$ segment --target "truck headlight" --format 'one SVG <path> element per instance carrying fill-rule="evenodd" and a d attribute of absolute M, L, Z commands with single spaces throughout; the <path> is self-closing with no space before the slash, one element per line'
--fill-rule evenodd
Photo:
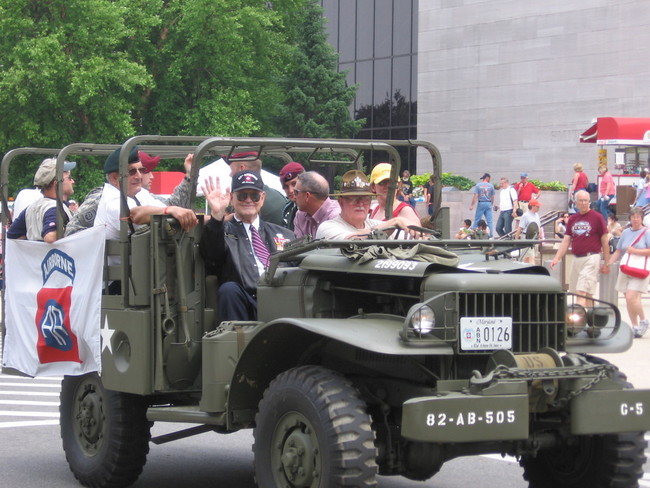
<path fill-rule="evenodd" d="M 598 307 L 594 306 L 588 313 L 588 322 L 591 327 L 599 328 L 603 328 L 609 323 L 610 315 L 610 309 L 606 307 Z"/>
<path fill-rule="evenodd" d="M 435 315 L 433 311 L 430 307 L 425 305 L 421 306 L 411 314 L 409 326 L 413 331 L 415 333 L 421 335 L 427 334 L 431 332 L 435 326 Z"/>
<path fill-rule="evenodd" d="M 567 307 L 567 313 L 566 320 L 568 328 L 568 332 L 573 335 L 577 334 L 585 328 L 587 324 L 587 313 L 586 309 L 582 306 L 577 304 L 572 304 Z"/>

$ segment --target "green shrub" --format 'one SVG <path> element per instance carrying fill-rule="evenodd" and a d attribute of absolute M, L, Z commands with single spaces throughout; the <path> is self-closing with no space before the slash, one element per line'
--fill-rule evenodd
<path fill-rule="evenodd" d="M 554 181 L 546 183 L 539 180 L 528 180 L 541 190 L 552 191 L 566 191 L 567 189 L 566 185 L 558 181 Z"/>
<path fill-rule="evenodd" d="M 476 182 L 466 177 L 449 173 L 443 173 L 441 178 L 443 187 L 449 187 L 449 186 L 458 188 L 460 190 L 469 190 L 475 186 Z"/>
<path fill-rule="evenodd" d="M 414 186 L 422 186 L 426 184 L 429 180 L 430 176 L 430 173 L 425 173 L 421 175 L 411 175 L 410 179 Z"/>
<path fill-rule="evenodd" d="M 441 178 L 443 187 L 455 187 L 461 190 L 471 190 L 476 184 L 476 182 L 466 177 L 449 173 L 443 173 Z M 552 191 L 567 191 L 567 186 L 559 181 L 554 181 L 546 183 L 539 180 L 531 180 L 530 181 L 541 190 Z M 430 177 L 430 173 L 425 173 L 420 175 L 412 175 L 410 179 L 414 186 L 415 187 L 422 186 L 428 182 Z M 498 181 L 493 184 L 498 190 Z"/>

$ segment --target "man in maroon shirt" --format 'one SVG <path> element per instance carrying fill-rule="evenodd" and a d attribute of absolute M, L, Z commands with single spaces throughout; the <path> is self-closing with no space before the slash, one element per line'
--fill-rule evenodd
<path fill-rule="evenodd" d="M 599 272 L 609 274 L 609 268 L 605 263 L 609 262 L 610 251 L 609 247 L 607 226 L 601 214 L 589 208 L 590 200 L 589 194 L 585 191 L 578 191 L 576 195 L 576 205 L 578 212 L 572 215 L 567 222 L 565 235 L 555 256 L 550 264 L 551 270 L 562 259 L 571 245 L 574 260 L 570 274 L 569 291 L 580 295 L 575 302 L 586 307 L 594 304 L 589 298 L 593 297 L 598 283 Z"/>

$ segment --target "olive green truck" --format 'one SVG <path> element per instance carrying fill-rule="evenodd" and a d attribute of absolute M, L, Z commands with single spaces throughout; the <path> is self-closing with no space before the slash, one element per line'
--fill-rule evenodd
<path fill-rule="evenodd" d="M 451 241 L 440 205 L 440 154 L 433 145 L 418 141 L 367 141 L 139 136 L 124 142 L 122 156 L 137 144 L 151 154 L 175 157 L 194 151 L 193 182 L 197 182 L 200 164 L 214 157 L 248 149 L 286 161 L 298 158 L 311 168 L 330 168 L 332 164 L 370 165 L 381 160 L 393 163 L 392 189 L 405 154 L 428 159 L 437 181 L 434 232 L 425 240 L 388 239 L 383 234 L 356 241 L 321 241 L 303 238 L 274 255 L 258 287 L 258 322 L 216 322 L 214 277 L 206 275 L 198 249 L 203 223 L 186 233 L 168 216 L 156 216 L 148 228 L 130 235 L 124 223 L 121 240 L 106 242 L 106 255 L 120 255 L 122 265 L 106 262 L 103 281 L 122 281 L 122 294 L 102 296 L 101 326 L 111 329 L 110 347 L 102 347 L 101 372 L 63 378 L 60 417 L 62 443 L 71 470 L 82 485 L 92 487 L 123 487 L 135 482 L 144 467 L 150 442 L 162 443 L 205 432 L 225 433 L 254 428 L 254 468 L 257 485 L 264 488 L 375 487 L 378 475 L 398 475 L 421 481 L 434 476 L 445 462 L 456 457 L 492 453 L 516 456 L 531 487 L 635 487 L 643 474 L 645 432 L 650 426 L 650 391 L 634 389 L 616 367 L 598 358 L 598 353 L 623 352 L 631 346 L 633 333 L 613 304 L 596 300 L 586 309 L 543 267 L 524 265 L 504 251 L 498 259 L 487 259 L 486 245 L 499 250 L 500 242 Z M 59 151 L 59 163 L 74 154 L 107 154 L 117 146 L 71 145 Z M 150 429 L 154 422 L 181 423 L 178 432 L 151 439 Z M 2 186 L 6 202 L 9 159 L 5 156 Z M 531 241 L 510 242 L 510 247 L 531 246 Z M 123 178 L 127 164 L 124 155 L 120 161 Z"/>

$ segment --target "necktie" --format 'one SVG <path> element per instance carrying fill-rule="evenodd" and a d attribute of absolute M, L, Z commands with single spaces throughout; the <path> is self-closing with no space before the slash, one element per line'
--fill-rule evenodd
<path fill-rule="evenodd" d="M 258 259 L 265 267 L 269 265 L 269 260 L 270 254 L 263 241 L 262 240 L 260 235 L 255 227 L 251 224 L 250 229 L 252 240 L 253 249 L 255 254 Z"/>

